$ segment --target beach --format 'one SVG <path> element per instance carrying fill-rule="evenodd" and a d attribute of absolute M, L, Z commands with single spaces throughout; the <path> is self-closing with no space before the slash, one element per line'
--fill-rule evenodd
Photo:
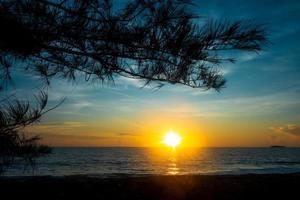
<path fill-rule="evenodd" d="M 0 189 L 1 199 L 23 198 L 38 199 L 63 199 L 70 198 L 93 199 L 154 199 L 168 200 L 191 199 L 294 199 L 299 195 L 300 173 L 295 173 L 291 174 L 255 174 L 233 175 L 190 175 L 160 176 L 130 177 L 102 178 L 83 175 L 73 176 L 42 176 L 20 177 L 0 177 Z"/>

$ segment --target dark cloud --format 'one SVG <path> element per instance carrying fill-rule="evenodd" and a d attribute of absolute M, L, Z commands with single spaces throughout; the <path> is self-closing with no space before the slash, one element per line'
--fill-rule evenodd
<path fill-rule="evenodd" d="M 41 138 L 49 138 L 49 137 L 57 139 L 69 139 L 78 140 L 76 139 L 81 140 L 104 140 L 109 139 L 112 137 L 104 136 L 96 136 L 80 135 L 63 134 L 41 134 L 39 135 L 43 137 Z"/>
<path fill-rule="evenodd" d="M 136 136 L 137 134 L 136 133 L 126 132 L 121 132 L 119 133 L 115 133 L 119 136 Z"/>

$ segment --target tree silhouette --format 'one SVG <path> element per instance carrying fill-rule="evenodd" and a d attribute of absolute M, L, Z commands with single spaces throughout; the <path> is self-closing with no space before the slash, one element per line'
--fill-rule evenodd
<path fill-rule="evenodd" d="M 39 120 L 42 115 L 51 110 L 45 110 L 46 105 L 48 97 L 45 93 L 42 92 L 36 97 L 38 105 L 34 106 L 27 102 L 16 100 L 10 100 L 4 99 L 1 106 L 0 111 L 0 174 L 13 162 L 16 157 L 21 158 L 31 165 L 34 165 L 35 158 L 50 152 L 50 149 L 46 146 L 37 144 L 39 137 L 25 137 L 24 133 L 23 135 L 19 130 Z"/>
<path fill-rule="evenodd" d="M 223 62 L 235 62 L 234 58 L 224 56 L 224 52 L 240 50 L 241 51 L 258 52 L 266 41 L 265 30 L 261 25 L 253 24 L 242 21 L 212 21 L 206 20 L 194 14 L 191 10 L 194 2 L 187 0 L 133 0 L 122 6 L 114 5 L 112 1 L 106 0 L 10 0 L 1 0 L 0 5 L 0 52 L 1 85 L 3 88 L 11 78 L 11 72 L 16 63 L 21 63 L 28 71 L 38 75 L 44 80 L 46 84 L 50 84 L 53 77 L 65 78 L 74 80 L 79 76 L 85 76 L 86 80 L 113 81 L 115 77 L 121 76 L 129 78 L 143 80 L 145 85 L 155 83 L 159 88 L 166 83 L 175 84 L 181 84 L 195 88 L 222 90 L 226 82 L 219 67 Z"/>

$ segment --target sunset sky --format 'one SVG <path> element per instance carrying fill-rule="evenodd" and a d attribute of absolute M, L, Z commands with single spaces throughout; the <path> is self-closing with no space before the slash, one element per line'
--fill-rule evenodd
<path fill-rule="evenodd" d="M 195 12 L 203 17 L 203 20 L 210 19 L 244 19 L 253 22 L 266 24 L 270 42 L 260 54 L 245 52 L 231 55 L 237 58 L 238 62 L 234 64 L 227 63 L 219 66 L 228 82 L 225 88 L 219 93 L 212 91 L 205 91 L 177 85 L 167 85 L 158 90 L 148 87 L 141 88 L 143 82 L 119 77 L 115 77 L 115 84 L 103 84 L 99 82 L 87 82 L 79 79 L 76 84 L 63 80 L 54 80 L 48 89 L 50 102 L 50 106 L 59 102 L 62 98 L 66 97 L 65 102 L 59 107 L 46 115 L 38 125 L 30 127 L 27 131 L 41 136 L 44 143 L 57 146 L 160 146 L 163 135 L 170 130 L 177 132 L 183 137 L 181 146 L 212 147 L 243 147 L 279 145 L 300 146 L 300 39 L 300 2 L 296 0 L 237 0 L 233 1 L 215 0 L 197 0 Z M 21 97 L 28 97 L 40 88 L 42 83 L 35 77 L 29 75 L 24 77 L 24 71 L 19 71 L 14 74 L 14 92 Z"/>

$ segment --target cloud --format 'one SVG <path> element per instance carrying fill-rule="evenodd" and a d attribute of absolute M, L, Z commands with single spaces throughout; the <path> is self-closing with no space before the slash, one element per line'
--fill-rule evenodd
<path fill-rule="evenodd" d="M 36 126 L 40 129 L 44 128 L 45 129 L 61 127 L 67 127 L 74 128 L 85 127 L 89 125 L 84 122 L 70 121 L 65 121 L 63 122 L 53 122 L 45 123 L 37 125 Z"/>
<path fill-rule="evenodd" d="M 99 136 L 93 135 L 95 136 L 85 135 L 65 134 L 58 134 L 46 133 L 42 133 L 44 134 L 40 134 L 41 138 L 41 143 L 51 146 L 75 146 L 79 147 L 92 146 L 105 146 L 106 143 L 111 144 L 108 142 L 110 142 L 116 139 L 109 136 Z"/>
<path fill-rule="evenodd" d="M 114 83 L 115 81 L 115 85 L 119 87 L 123 87 L 128 88 L 128 86 L 131 86 L 137 88 L 141 88 L 145 86 L 145 82 L 141 80 L 137 79 L 128 78 L 120 76 L 120 77 L 115 78 Z"/>
<path fill-rule="evenodd" d="M 300 125 L 292 124 L 288 124 L 286 125 L 274 127 L 270 127 L 270 129 L 274 131 L 275 133 L 282 134 L 290 134 L 296 136 L 300 136 Z"/>
<path fill-rule="evenodd" d="M 263 52 L 259 54 L 251 53 L 247 52 L 245 53 L 244 51 L 242 54 L 241 52 L 238 56 L 237 54 L 237 61 L 240 63 L 251 61 L 256 59 L 262 56 L 262 54 L 266 54 L 267 53 Z"/>
<path fill-rule="evenodd" d="M 62 140 L 94 140 L 107 140 L 112 138 L 108 136 L 96 136 L 82 135 L 66 134 L 49 134 L 45 133 L 41 135 L 43 140 L 45 138 L 49 140 L 49 139 Z"/>
<path fill-rule="evenodd" d="M 116 135 L 121 136 L 137 136 L 137 134 L 136 133 L 126 132 L 119 132 L 121 133 L 116 133 Z"/>

